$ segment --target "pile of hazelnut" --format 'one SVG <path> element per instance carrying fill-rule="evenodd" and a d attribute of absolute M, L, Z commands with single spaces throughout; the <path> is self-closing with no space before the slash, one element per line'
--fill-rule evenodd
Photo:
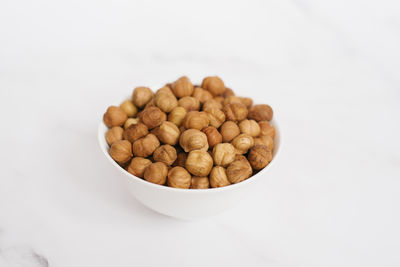
<path fill-rule="evenodd" d="M 266 104 L 254 105 L 250 98 L 236 96 L 232 90 L 226 87 L 223 81 L 217 76 L 207 77 L 203 80 L 201 86 L 194 85 L 185 75 L 172 83 L 164 86 L 154 93 L 147 87 L 138 87 L 133 90 L 132 98 L 123 102 L 120 106 L 109 106 L 102 120 L 109 129 L 105 136 L 107 142 L 110 146 L 109 152 L 112 158 L 128 172 L 149 182 L 177 188 L 194 189 L 200 189 L 221 187 L 241 182 L 267 166 L 272 159 L 272 153 L 274 145 L 275 128 L 269 122 L 273 116 L 272 108 Z"/>

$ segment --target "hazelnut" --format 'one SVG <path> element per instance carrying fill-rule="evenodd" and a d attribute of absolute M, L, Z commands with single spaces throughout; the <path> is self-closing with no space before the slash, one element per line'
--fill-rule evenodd
<path fill-rule="evenodd" d="M 250 108 L 252 106 L 253 102 L 254 101 L 250 98 L 246 97 L 240 97 L 241 101 L 242 105 L 243 104 L 248 108 Z"/>
<path fill-rule="evenodd" d="M 144 109 L 146 109 L 150 107 L 156 107 L 155 102 L 153 97 L 145 106 Z M 139 114 L 141 113 L 138 113 L 137 117 L 139 117 Z"/>
<path fill-rule="evenodd" d="M 211 187 L 213 187 L 214 188 L 227 186 L 231 184 L 228 179 L 227 176 L 225 168 L 224 168 L 220 166 L 217 166 L 213 168 L 210 174 L 210 181 Z"/>
<path fill-rule="evenodd" d="M 163 92 L 173 94 L 173 93 L 170 86 L 167 85 L 157 90 L 156 94 Z"/>
<path fill-rule="evenodd" d="M 187 153 L 183 152 L 179 152 L 177 155 L 177 159 L 175 161 L 172 166 L 174 167 L 176 166 L 185 167 L 185 165 L 187 157 Z"/>
<path fill-rule="evenodd" d="M 213 98 L 212 94 L 208 91 L 200 87 L 196 87 L 194 90 L 193 95 L 194 98 L 198 99 L 201 104 L 202 104 L 209 100 Z"/>
<path fill-rule="evenodd" d="M 146 159 L 142 157 L 134 157 L 131 161 L 127 169 L 128 172 L 140 178 L 143 178 L 144 172 L 147 167 L 153 163 L 148 159 Z"/>
<path fill-rule="evenodd" d="M 186 109 L 178 106 L 179 107 L 175 107 L 169 114 L 168 117 L 168 121 L 172 122 L 173 123 L 178 126 L 179 126 L 182 124 L 185 117 L 187 113 Z"/>
<path fill-rule="evenodd" d="M 191 176 L 189 172 L 185 169 L 182 167 L 177 166 L 169 170 L 168 174 L 167 181 L 168 186 L 176 188 L 181 188 L 186 189 L 190 188 L 191 182 Z"/>
<path fill-rule="evenodd" d="M 176 150 L 173 146 L 169 145 L 163 145 L 159 147 L 154 151 L 153 156 L 154 161 L 159 162 L 163 162 L 168 165 L 172 165 L 177 158 L 177 155 Z"/>
<path fill-rule="evenodd" d="M 149 182 L 161 185 L 164 185 L 166 181 L 167 177 L 168 169 L 165 163 L 160 162 L 156 162 L 151 164 L 145 169 L 144 174 L 144 179 Z"/>
<path fill-rule="evenodd" d="M 272 151 L 274 147 L 274 143 L 273 138 L 272 138 L 269 136 L 261 136 L 259 137 L 254 139 L 254 145 L 264 145 L 268 147 L 268 149 Z"/>
<path fill-rule="evenodd" d="M 211 148 L 218 144 L 222 142 L 222 136 L 215 127 L 211 126 L 209 126 L 202 129 L 202 131 L 206 134 L 209 146 Z"/>
<path fill-rule="evenodd" d="M 123 139 L 123 134 L 124 130 L 120 127 L 119 126 L 115 126 L 113 127 L 107 131 L 106 136 L 106 140 L 109 146 L 110 144 L 110 146 L 115 142 Z"/>
<path fill-rule="evenodd" d="M 141 116 L 140 118 L 143 123 L 150 129 L 152 129 L 160 125 L 161 125 L 162 122 L 166 120 L 166 114 L 156 107 L 150 107 L 145 109 L 141 112 Z"/>
<path fill-rule="evenodd" d="M 227 120 L 236 121 L 241 121 L 247 118 L 248 111 L 246 107 L 246 106 L 240 103 L 232 103 L 225 106 L 224 106 L 223 110 L 226 116 Z"/>
<path fill-rule="evenodd" d="M 208 177 L 192 177 L 191 180 L 191 184 L 190 188 L 193 189 L 206 189 L 210 187 L 210 185 Z"/>
<path fill-rule="evenodd" d="M 237 160 L 232 162 L 228 167 L 226 171 L 227 176 L 229 181 L 232 183 L 238 183 L 248 178 L 252 175 L 252 168 L 250 164 L 247 159 L 243 159 L 241 160 Z"/>
<path fill-rule="evenodd" d="M 193 97 L 189 96 L 186 96 L 179 99 L 178 104 L 178 106 L 184 107 L 187 112 L 192 111 L 196 111 L 200 110 L 200 101 L 197 99 Z"/>
<path fill-rule="evenodd" d="M 235 122 L 231 121 L 227 121 L 223 123 L 220 129 L 220 134 L 221 132 L 223 142 L 230 142 L 236 137 L 240 134 L 240 130 L 238 126 Z"/>
<path fill-rule="evenodd" d="M 249 149 L 254 146 L 254 140 L 250 135 L 246 134 L 241 134 L 235 138 L 234 139 L 232 142 L 232 144 L 236 149 L 238 153 L 243 154 L 247 153 L 248 149 Z"/>
<path fill-rule="evenodd" d="M 214 95 L 214 96 L 223 94 L 224 93 L 226 89 L 223 81 L 217 76 L 210 76 L 212 77 L 207 77 L 203 79 L 202 85 L 201 87 L 209 91 L 210 91 L 210 93 Z"/>
<path fill-rule="evenodd" d="M 196 129 L 200 130 L 208 126 L 209 122 L 209 118 L 205 112 L 191 111 L 187 113 L 184 119 L 183 126 L 187 129 Z"/>
<path fill-rule="evenodd" d="M 255 145 L 250 151 L 248 157 L 248 159 L 250 163 L 254 170 L 260 170 L 267 166 L 272 159 L 272 152 L 267 146 L 263 145 Z"/>
<path fill-rule="evenodd" d="M 239 123 L 239 127 L 242 133 L 248 134 L 249 135 L 253 137 L 260 135 L 260 127 L 258 123 L 254 120 L 244 120 Z"/>
<path fill-rule="evenodd" d="M 226 98 L 230 96 L 234 96 L 235 94 L 232 89 L 228 88 L 226 88 L 225 92 L 221 95 L 225 98 Z"/>
<path fill-rule="evenodd" d="M 130 126 L 124 131 L 123 135 L 125 140 L 127 140 L 132 143 L 133 143 L 140 138 L 141 138 L 147 135 L 148 134 L 148 130 L 147 126 L 142 123 L 137 123 L 139 124 L 134 124 Z"/>
<path fill-rule="evenodd" d="M 154 94 L 153 93 L 149 88 L 145 87 L 138 87 L 134 89 L 132 97 L 132 101 L 136 107 L 142 108 L 152 99 Z"/>
<path fill-rule="evenodd" d="M 222 110 L 214 108 L 210 109 L 205 110 L 206 113 L 209 119 L 209 121 L 210 125 L 215 127 L 218 128 L 220 127 L 223 122 L 225 122 L 226 117 L 225 116 L 224 112 Z"/>
<path fill-rule="evenodd" d="M 200 150 L 207 151 L 209 147 L 206 134 L 196 129 L 190 129 L 186 130 L 181 134 L 179 142 L 181 147 L 183 148 L 185 152 L 188 152 L 194 150 Z"/>
<path fill-rule="evenodd" d="M 217 96 L 213 98 L 214 100 L 222 104 L 223 104 L 224 98 L 221 96 Z"/>
<path fill-rule="evenodd" d="M 272 138 L 276 137 L 275 136 L 275 130 L 274 126 L 271 125 L 269 121 L 261 121 L 259 122 L 260 130 L 261 130 L 260 135 L 266 136 L 270 136 Z"/>
<path fill-rule="evenodd" d="M 242 101 L 240 97 L 236 96 L 228 96 L 230 97 L 226 97 L 223 102 L 223 104 L 224 106 L 232 103 L 242 103 Z"/>
<path fill-rule="evenodd" d="M 185 166 L 188 171 L 195 176 L 208 176 L 213 166 L 213 160 L 209 153 L 205 151 L 199 150 L 194 150 L 189 153 L 186 161 Z"/>
<path fill-rule="evenodd" d="M 115 106 L 110 106 L 107 110 L 105 114 L 103 116 L 103 120 L 106 126 L 109 127 L 117 126 L 121 126 L 124 124 L 128 117 L 126 113 L 120 108 Z"/>
<path fill-rule="evenodd" d="M 264 104 L 259 104 L 261 105 L 256 105 L 250 108 L 249 110 L 248 117 L 249 119 L 253 119 L 257 121 L 269 121 L 271 120 L 273 116 L 273 112 L 272 108 L 268 105 Z"/>
<path fill-rule="evenodd" d="M 236 155 L 234 146 L 229 143 L 220 143 L 222 144 L 217 144 L 213 149 L 212 154 L 214 161 L 215 165 L 217 165 L 225 167 L 229 165 L 230 163 L 234 161 Z"/>
<path fill-rule="evenodd" d="M 219 102 L 214 99 L 209 99 L 211 100 L 207 100 L 203 105 L 203 110 L 206 110 L 214 108 L 218 109 L 222 109 L 223 107 L 222 103 Z"/>
<path fill-rule="evenodd" d="M 126 113 L 128 117 L 134 117 L 138 113 L 138 109 L 136 107 L 130 100 L 125 100 L 120 106 L 121 109 Z"/>
<path fill-rule="evenodd" d="M 161 109 L 162 111 L 167 113 L 171 111 L 176 107 L 178 106 L 178 101 L 174 95 L 165 90 L 161 91 L 158 91 L 156 95 L 155 96 L 154 101 L 155 105 Z"/>
<path fill-rule="evenodd" d="M 142 157 L 147 157 L 151 155 L 160 145 L 159 141 L 155 135 L 153 134 L 148 134 L 148 135 L 137 140 L 133 143 L 133 153 L 135 156 Z"/>
<path fill-rule="evenodd" d="M 124 164 L 128 162 L 131 159 L 132 155 L 132 146 L 130 142 L 126 140 L 118 140 L 120 141 L 115 141 L 111 146 L 110 151 L 110 155 L 116 162 L 120 164 Z"/>
<path fill-rule="evenodd" d="M 128 127 L 131 126 L 131 125 L 139 123 L 139 120 L 136 118 L 129 118 L 125 121 L 124 125 L 124 129 L 130 128 Z"/>
<path fill-rule="evenodd" d="M 193 85 L 189 79 L 188 77 L 184 76 L 180 78 L 171 85 L 172 86 L 172 90 L 176 97 L 179 98 L 192 95 L 194 89 Z"/>
<path fill-rule="evenodd" d="M 173 123 L 168 121 L 164 121 L 160 126 L 159 128 L 156 128 L 155 134 L 161 142 L 166 144 L 173 145 L 177 144 L 178 141 L 180 136 L 180 131 L 177 126 Z"/>
<path fill-rule="evenodd" d="M 236 154 L 235 157 L 234 161 L 241 160 L 247 160 L 247 159 L 244 155 L 240 154 Z"/>

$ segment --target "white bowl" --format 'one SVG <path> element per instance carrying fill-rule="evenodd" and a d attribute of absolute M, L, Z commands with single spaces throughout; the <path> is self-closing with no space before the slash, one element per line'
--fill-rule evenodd
<path fill-rule="evenodd" d="M 279 128 L 275 121 L 270 122 L 275 127 L 276 133 L 274 141 L 274 145 L 273 158 L 269 165 L 255 175 L 242 182 L 224 187 L 205 189 L 181 189 L 158 185 L 148 182 L 129 173 L 117 164 L 109 155 L 109 147 L 105 139 L 105 135 L 108 129 L 103 122 L 99 124 L 98 133 L 98 138 L 101 149 L 110 163 L 110 168 L 117 170 L 116 175 L 126 182 L 126 187 L 136 199 L 149 208 L 164 215 L 186 220 L 194 220 L 216 215 L 240 202 L 243 198 L 251 194 L 260 181 L 268 178 L 268 172 L 276 160 L 280 146 L 281 137 Z"/>

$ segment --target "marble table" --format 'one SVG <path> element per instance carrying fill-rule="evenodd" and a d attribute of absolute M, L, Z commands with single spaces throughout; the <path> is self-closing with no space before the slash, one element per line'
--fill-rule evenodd
<path fill-rule="evenodd" d="M 396 1 L 316 1 L 308 0 L 276 1 L 93 1 L 34 1 L 0 2 L 0 111 L 1 116 L 0 161 L 0 267 L 218 266 L 333 266 L 400 266 L 400 128 L 399 124 L 400 108 L 400 4 Z M 144 207 L 129 195 L 119 180 L 115 179 L 99 149 L 96 138 L 97 126 L 107 105 L 130 93 L 134 86 L 160 84 L 176 78 L 184 73 L 197 81 L 204 76 L 218 74 L 239 94 L 256 98 L 273 106 L 283 134 L 281 157 L 257 190 L 230 210 L 218 216 L 197 222 L 184 222 L 160 215 Z"/>

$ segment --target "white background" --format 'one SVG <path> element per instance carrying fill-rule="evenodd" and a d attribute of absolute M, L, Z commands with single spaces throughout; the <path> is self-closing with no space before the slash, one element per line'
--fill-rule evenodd
<path fill-rule="evenodd" d="M 386 266 L 400 266 L 400 140 L 400 5 L 398 1 L 317 0 L 226 1 L 103 1 L 1 0 L 0 8 L 0 267 L 49 266 L 53 267 L 198 266 Z M 173 80 L 184 73 L 196 81 L 207 75 L 219 75 L 239 94 L 253 97 L 274 107 L 283 135 L 281 156 L 260 188 L 234 208 L 219 216 L 199 222 L 183 222 L 159 215 L 149 210 L 130 197 L 121 183 L 114 178 L 96 140 L 97 126 L 107 105 L 130 93 L 135 86 L 159 84 Z"/>

